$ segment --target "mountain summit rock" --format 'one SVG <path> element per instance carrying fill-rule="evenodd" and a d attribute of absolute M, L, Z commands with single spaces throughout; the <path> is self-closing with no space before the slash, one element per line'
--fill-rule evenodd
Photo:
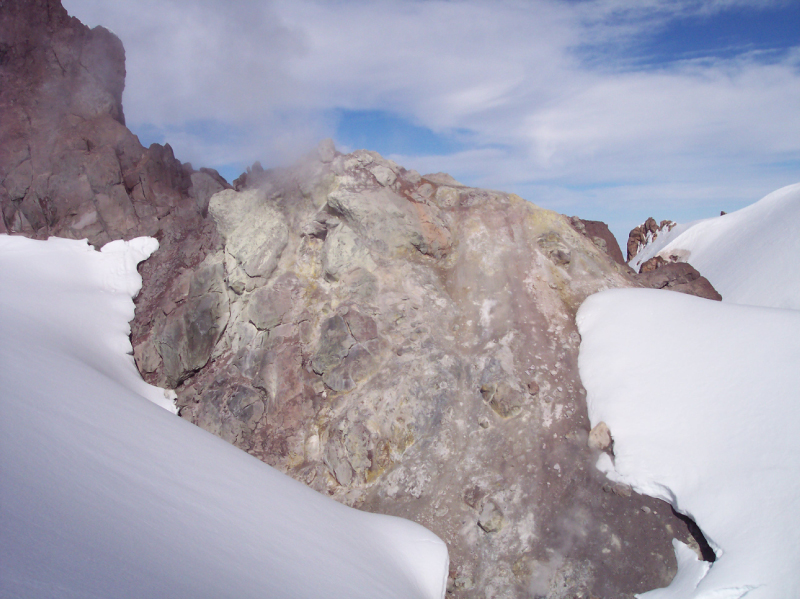
<path fill-rule="evenodd" d="M 467 187 L 440 176 L 423 176 L 367 150 L 340 155 L 327 143 L 291 168 L 252 169 L 236 190 L 224 190 L 211 197 L 207 213 L 221 235 L 221 248 L 207 252 L 198 267 L 178 269 L 165 286 L 152 287 L 150 266 L 143 265 L 144 286 L 161 292 L 140 301 L 132 331 L 137 364 L 149 382 L 176 388 L 181 415 L 304 483 L 351 506 L 413 519 L 432 530 L 448 543 L 452 567 L 451 597 L 531 596 L 625 596 L 668 584 L 675 571 L 670 538 L 688 534 L 666 505 L 607 482 L 594 465 L 601 451 L 590 447 L 585 395 L 577 370 L 579 337 L 573 317 L 585 298 L 604 288 L 637 286 L 630 269 L 618 263 L 565 217 L 510 194 Z"/>
<path fill-rule="evenodd" d="M 144 281 L 131 331 L 135 362 L 147 381 L 176 389 L 181 416 L 319 491 L 353 507 L 415 519 L 447 542 L 452 566 L 448 597 L 624 597 L 668 584 L 677 570 L 670 539 L 690 540 L 688 530 L 666 504 L 609 483 L 594 466 L 603 450 L 590 446 L 585 392 L 577 372 L 579 337 L 574 316 L 583 299 L 601 289 L 638 286 L 630 270 L 609 256 L 602 226 L 553 213 L 511 194 L 467 187 L 445 174 L 420 175 L 366 150 L 341 155 L 329 140 L 292 168 L 252 168 L 231 187 L 214 171 L 179 163 L 168 145 L 145 148 L 125 126 L 120 98 L 124 82 L 124 52 L 120 41 L 104 28 L 89 29 L 67 14 L 58 1 L 6 0 L 0 12 L 0 231 L 42 238 L 52 235 L 88 239 L 98 247 L 113 239 L 150 235 L 159 239 L 160 249 L 139 268 Z"/>

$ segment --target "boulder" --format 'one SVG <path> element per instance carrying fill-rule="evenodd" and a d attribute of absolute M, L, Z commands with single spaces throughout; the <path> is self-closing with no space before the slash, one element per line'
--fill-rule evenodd
<path fill-rule="evenodd" d="M 634 277 L 641 286 L 657 289 L 663 289 L 675 291 L 713 300 L 719 301 L 723 298 L 714 288 L 712 284 L 693 267 L 689 264 L 684 262 L 668 262 L 658 256 L 642 265 L 642 272 Z M 648 264 L 648 270 L 643 269 Z"/>
<path fill-rule="evenodd" d="M 183 417 L 219 435 L 293 477 L 351 506 L 413 519 L 432 529 L 448 543 L 453 573 L 455 597 L 478 597 L 491 587 L 511 596 L 525 596 L 537 575 L 533 564 L 557 558 L 573 569 L 551 569 L 553 585 L 580 565 L 585 589 L 598 595 L 623 596 L 668 584 L 675 569 L 670 533 L 684 535 L 670 510 L 656 510 L 659 527 L 643 527 L 637 519 L 650 500 L 634 494 L 604 493 L 605 478 L 596 468 L 576 358 L 580 340 L 574 321 L 575 310 L 588 295 L 611 286 L 637 286 L 628 268 L 616 262 L 568 219 L 510 194 L 466 187 L 443 175 L 421 177 L 372 152 L 341 153 L 317 150 L 289 168 L 249 171 L 243 188 L 218 192 L 210 199 L 209 214 L 221 236 L 221 246 L 206 257 L 223 268 L 214 281 L 226 288 L 228 319 L 204 366 L 192 371 L 181 353 L 179 375 L 165 365 L 145 374 L 151 382 L 183 380 L 176 390 Z M 609 571 L 603 550 L 615 538 L 627 540 L 614 555 L 620 567 Z M 170 323 L 192 306 L 186 300 L 162 319 Z M 244 402 L 223 389 L 253 389 Z M 145 343 L 137 350 L 151 368 L 155 362 Z"/>

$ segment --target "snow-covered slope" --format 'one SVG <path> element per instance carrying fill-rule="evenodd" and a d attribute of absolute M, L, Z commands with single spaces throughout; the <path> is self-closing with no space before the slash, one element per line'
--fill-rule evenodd
<path fill-rule="evenodd" d="M 645 597 L 738 599 L 749 589 L 748 599 L 800 597 L 800 394 L 800 312 L 724 304 L 677 293 L 651 290 L 614 290 L 591 296 L 582 306 L 577 317 L 582 339 L 580 354 L 581 377 L 587 389 L 591 423 L 607 422 L 614 439 L 615 469 L 611 474 L 644 493 L 670 501 L 680 511 L 693 517 L 721 556 L 693 591 L 704 565 L 693 565 L 696 575 L 682 591 L 675 587 Z M 657 340 L 645 351 L 635 342 L 643 330 L 658 331 Z M 609 469 L 610 458 L 599 465 Z"/>
<path fill-rule="evenodd" d="M 424 528 L 403 519 L 358 512 L 320 495 L 145 399 L 170 407 L 161 391 L 139 380 L 130 356 L 127 323 L 134 313 L 131 298 L 140 285 L 135 265 L 156 247 L 151 239 L 109 243 L 100 254 L 83 242 L 54 239 L 44 242 L 0 235 L 0 540 L 0 597 L 240 597 L 363 597 L 439 599 L 443 596 L 448 562 L 445 543 Z"/>
<path fill-rule="evenodd" d="M 658 236 L 653 244 L 646 246 L 630 263 L 637 271 L 640 263 L 658 254 L 666 259 L 675 254 L 680 260 L 688 262 L 707 278 L 721 294 L 724 302 L 785 308 L 800 310 L 800 271 L 797 267 L 800 257 L 800 182 L 776 191 L 744 209 L 722 216 L 679 226 Z"/>

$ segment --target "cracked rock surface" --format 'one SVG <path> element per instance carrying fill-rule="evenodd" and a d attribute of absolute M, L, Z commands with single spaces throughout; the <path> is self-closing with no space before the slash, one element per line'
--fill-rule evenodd
<path fill-rule="evenodd" d="M 604 288 L 636 285 L 631 274 L 563 217 L 509 194 L 469 188 L 444 175 L 421 176 L 367 150 L 341 156 L 327 144 L 293 168 L 265 171 L 211 197 L 207 212 L 223 239 L 220 249 L 208 252 L 200 265 L 180 272 L 158 298 L 140 302 L 136 360 L 150 382 L 176 387 L 182 416 L 312 487 L 350 506 L 410 518 L 428 527 L 448 542 L 452 567 L 449 594 L 454 597 L 623 597 L 668 584 L 675 572 L 670 538 L 689 536 L 665 504 L 609 485 L 594 466 L 601 450 L 590 447 L 584 392 L 576 367 L 580 340 L 573 317 L 585 297 Z"/>
<path fill-rule="evenodd" d="M 368 151 L 341 156 L 329 141 L 292 169 L 267 170 L 255 165 L 231 187 L 211 169 L 195 170 L 175 159 L 168 145 L 144 148 L 125 126 L 121 102 L 125 70 L 122 43 L 104 28 L 89 29 L 68 15 L 57 0 L 5 0 L 0 15 L 0 233 L 87 238 L 98 247 L 110 240 L 153 234 L 161 248 L 139 268 L 144 281 L 131 331 L 135 362 L 147 381 L 176 389 L 182 416 L 325 494 L 354 507 L 411 518 L 433 530 L 448 544 L 452 566 L 447 596 L 462 598 L 539 597 L 618 598 L 668 584 L 675 572 L 671 538 L 689 541 L 686 525 L 664 504 L 608 482 L 594 466 L 602 450 L 611 451 L 612 430 L 590 445 L 585 396 L 577 371 L 578 336 L 573 315 L 586 296 L 604 288 L 637 285 L 629 270 L 608 257 L 611 240 L 599 224 L 566 218 L 508 194 L 469 188 L 443 173 L 422 176 Z"/>

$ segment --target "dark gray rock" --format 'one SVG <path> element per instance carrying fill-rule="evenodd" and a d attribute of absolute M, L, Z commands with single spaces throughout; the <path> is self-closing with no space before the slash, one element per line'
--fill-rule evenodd
<path fill-rule="evenodd" d="M 318 350 L 312 360 L 312 367 L 317 374 L 322 374 L 339 365 L 357 342 L 351 334 L 344 318 L 337 314 L 323 322 L 320 329 L 319 344 Z"/>
<path fill-rule="evenodd" d="M 211 258 L 205 261 L 191 277 L 188 294 L 182 303 L 160 320 L 161 326 L 156 336 L 155 346 L 163 362 L 163 375 L 168 386 L 175 387 L 192 374 L 207 364 L 218 341 L 228 322 L 229 314 L 227 291 L 223 280 L 224 274 L 222 263 Z"/>

